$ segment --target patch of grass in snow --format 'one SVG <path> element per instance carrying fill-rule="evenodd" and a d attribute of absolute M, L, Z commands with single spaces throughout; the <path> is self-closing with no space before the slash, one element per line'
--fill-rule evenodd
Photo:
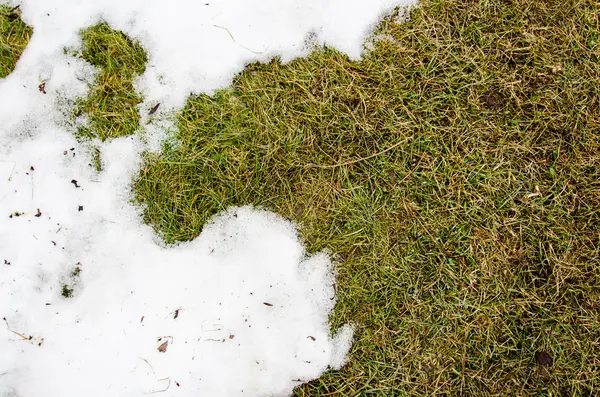
<path fill-rule="evenodd" d="M 74 289 L 70 286 L 66 284 L 63 284 L 61 290 L 61 295 L 65 298 L 72 298 L 73 296 Z"/>
<path fill-rule="evenodd" d="M 142 98 L 134 91 L 133 80 L 144 72 L 147 59 L 146 53 L 139 43 L 132 41 L 124 33 L 111 29 L 107 23 L 102 23 L 82 31 L 83 47 L 82 58 L 100 69 L 98 76 L 89 96 L 77 105 L 77 114 L 86 114 L 89 119 L 89 126 L 80 128 L 79 134 L 84 137 L 97 137 L 104 140 L 132 134 L 139 128 L 139 116 L 137 105 L 142 102 Z"/>
<path fill-rule="evenodd" d="M 27 45 L 32 34 L 32 28 L 25 24 L 20 17 L 20 12 L 18 8 L 6 6 L 0 4 L 0 78 L 4 78 L 12 72 L 19 58 Z"/>
<path fill-rule="evenodd" d="M 600 3 L 589 0 L 546 1 L 528 0 L 467 2 L 450 0 L 427 0 L 411 11 L 408 23 L 398 23 L 394 15 L 384 19 L 377 31 L 379 37 L 364 60 L 357 62 L 326 48 L 291 63 L 251 64 L 236 78 L 231 89 L 218 92 L 215 97 L 191 97 L 178 118 L 180 147 L 166 147 L 162 156 L 148 155 L 134 188 L 138 199 L 146 205 L 145 218 L 169 242 L 193 239 L 212 215 L 232 205 L 261 205 L 299 223 L 310 252 L 326 249 L 339 255 L 339 298 L 332 324 L 359 323 L 348 367 L 297 389 L 296 396 L 353 395 L 594 395 L 600 391 L 600 52 L 598 43 Z"/>

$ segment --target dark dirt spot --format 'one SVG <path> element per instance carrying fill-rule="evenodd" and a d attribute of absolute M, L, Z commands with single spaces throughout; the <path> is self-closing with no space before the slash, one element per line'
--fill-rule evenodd
<path fill-rule="evenodd" d="M 78 207 L 78 211 L 80 212 L 84 210 L 84 207 L 80 205 Z"/>
<path fill-rule="evenodd" d="M 537 351 L 535 354 L 535 360 L 538 365 L 543 366 L 552 366 L 553 364 L 553 358 L 547 352 L 543 351 Z"/>
<path fill-rule="evenodd" d="M 79 186 L 77 180 L 74 179 L 70 182 L 77 188 L 81 187 Z"/>
<path fill-rule="evenodd" d="M 489 94 L 482 95 L 480 99 L 482 103 L 487 109 L 492 110 L 499 110 L 501 109 L 503 105 L 501 100 L 497 94 L 487 93 Z"/>
<path fill-rule="evenodd" d="M 37 209 L 37 213 L 33 216 L 37 217 L 41 217 L 42 215 L 42 214 L 39 208 Z"/>

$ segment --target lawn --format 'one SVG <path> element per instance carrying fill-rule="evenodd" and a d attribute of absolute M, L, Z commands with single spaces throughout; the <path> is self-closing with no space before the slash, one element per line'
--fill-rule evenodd
<path fill-rule="evenodd" d="M 249 64 L 230 87 L 210 96 L 193 96 L 176 116 L 175 143 L 165 144 L 161 155 L 148 153 L 132 188 L 136 200 L 144 206 L 144 218 L 167 243 L 192 240 L 212 216 L 233 205 L 259 205 L 298 223 L 309 252 L 328 250 L 337 260 L 339 300 L 331 319 L 333 327 L 350 322 L 356 323 L 356 337 L 347 367 L 296 389 L 296 396 L 505 395 L 590 396 L 600 394 L 600 3 L 592 0 L 555 1 L 512 0 L 484 1 L 425 0 L 405 15 L 399 10 L 383 18 L 360 61 L 353 60 L 330 48 L 316 48 L 310 56 L 283 65 L 277 58 L 266 64 Z M 97 86 L 80 110 L 91 119 L 89 135 L 106 139 L 136 131 L 139 122 L 135 107 L 141 100 L 133 90 L 132 79 L 143 71 L 146 58 L 140 46 L 102 24 L 83 32 L 84 58 L 103 69 Z M 15 59 L 2 56 L 0 70 L 11 68 Z M 114 106 L 114 94 L 128 99 Z M 2 17 L 0 28 L 5 31 L 7 17 Z"/>

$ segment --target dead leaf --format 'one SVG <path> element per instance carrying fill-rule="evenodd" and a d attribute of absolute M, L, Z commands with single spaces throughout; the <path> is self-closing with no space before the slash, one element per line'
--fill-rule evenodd
<path fill-rule="evenodd" d="M 46 84 L 46 83 L 45 82 L 41 83 L 38 87 L 40 92 L 44 93 L 42 94 L 46 94 L 45 88 Z"/>
<path fill-rule="evenodd" d="M 263 302 L 264 305 L 271 307 L 274 305 L 272 304 L 267 302 Z"/>
<path fill-rule="evenodd" d="M 150 110 L 148 114 L 151 115 L 153 115 L 158 109 L 160 105 L 160 103 L 157 104 Z"/>
<path fill-rule="evenodd" d="M 162 353 L 166 352 L 168 344 L 168 340 L 167 340 L 158 347 L 158 351 Z"/>

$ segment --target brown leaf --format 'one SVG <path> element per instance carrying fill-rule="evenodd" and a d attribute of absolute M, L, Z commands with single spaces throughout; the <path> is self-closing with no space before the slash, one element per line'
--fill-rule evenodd
<path fill-rule="evenodd" d="M 166 352 L 168 344 L 168 340 L 167 340 L 158 347 L 158 351 L 162 353 Z"/>
<path fill-rule="evenodd" d="M 271 307 L 274 305 L 272 304 L 267 302 L 263 302 L 264 305 Z"/>
<path fill-rule="evenodd" d="M 158 109 L 160 105 L 160 103 L 156 104 L 153 108 L 152 107 L 148 114 L 151 115 L 153 115 Z"/>
<path fill-rule="evenodd" d="M 45 89 L 46 83 L 45 82 L 41 83 L 38 87 L 39 91 L 43 93 L 43 94 L 47 94 L 46 93 Z"/>
<path fill-rule="evenodd" d="M 535 354 L 535 361 L 536 361 L 538 365 L 545 366 L 552 366 L 553 364 L 553 358 L 547 352 L 543 351 L 537 351 Z"/>

